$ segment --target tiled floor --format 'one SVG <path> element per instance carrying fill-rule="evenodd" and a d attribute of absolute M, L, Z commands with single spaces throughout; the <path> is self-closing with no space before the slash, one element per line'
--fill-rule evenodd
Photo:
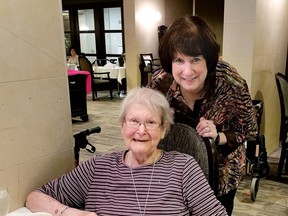
<path fill-rule="evenodd" d="M 102 153 L 120 150 L 124 149 L 121 133 L 121 128 L 118 119 L 119 109 L 121 101 L 121 98 L 117 98 L 110 100 L 107 92 L 102 99 L 101 97 L 95 101 L 91 101 L 91 97 L 89 94 L 87 103 L 88 109 L 89 121 L 84 123 L 80 120 L 73 123 L 73 130 L 74 134 L 83 130 L 91 128 L 96 126 L 100 126 L 102 130 L 99 134 L 91 134 L 88 138 L 89 142 L 96 147 L 96 153 Z M 273 177 L 266 179 L 260 179 L 259 189 L 255 202 L 251 201 L 250 197 L 251 177 L 249 176 L 245 176 L 237 192 L 234 204 L 235 204 L 233 215 L 236 216 L 288 216 L 288 183 L 281 183 L 273 181 Z M 86 160 L 92 156 L 92 154 L 81 148 L 80 157 L 80 161 Z M 277 151 L 270 155 L 269 154 L 268 162 L 278 163 L 279 151 Z"/>

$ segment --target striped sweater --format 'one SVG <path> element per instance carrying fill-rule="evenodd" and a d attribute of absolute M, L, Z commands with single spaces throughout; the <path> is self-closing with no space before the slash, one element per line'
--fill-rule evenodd
<path fill-rule="evenodd" d="M 38 189 L 42 192 L 51 196 L 62 203 L 71 207 L 78 208 L 97 213 L 98 216 L 132 216 L 141 215 L 139 210 L 146 215 L 151 215 L 158 216 L 165 215 L 169 216 L 196 215 L 227 215 L 224 208 L 213 194 L 203 173 L 194 158 L 188 155 L 176 152 L 164 152 L 161 157 L 155 163 L 148 199 L 147 195 L 153 168 L 153 164 L 147 165 L 132 169 L 136 192 L 132 181 L 131 168 L 124 163 L 124 158 L 126 151 L 123 152 L 117 152 L 104 155 L 97 155 L 81 164 L 69 173 L 49 182 Z M 139 200 L 137 203 L 137 196 Z"/>

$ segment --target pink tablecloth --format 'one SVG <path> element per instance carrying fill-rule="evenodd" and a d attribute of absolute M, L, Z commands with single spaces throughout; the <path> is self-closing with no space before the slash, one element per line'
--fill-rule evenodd
<path fill-rule="evenodd" d="M 70 70 L 69 68 L 68 72 L 68 76 L 72 76 L 74 75 L 81 74 L 86 75 L 86 93 L 90 93 L 91 91 L 91 75 L 89 71 L 84 71 Z"/>

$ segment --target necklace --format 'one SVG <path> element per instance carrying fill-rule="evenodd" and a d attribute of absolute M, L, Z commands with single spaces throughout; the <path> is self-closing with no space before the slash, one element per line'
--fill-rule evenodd
<path fill-rule="evenodd" d="M 150 181 L 147 194 L 146 197 L 145 203 L 144 205 L 143 214 L 142 211 L 138 195 L 136 185 L 134 179 L 132 168 L 132 160 L 131 163 L 130 169 L 133 185 L 135 192 L 137 203 L 139 208 L 140 216 L 144 216 L 145 214 L 147 204 L 149 197 L 150 190 L 152 182 L 153 175 L 154 171 L 156 158 L 154 158 L 153 166 L 151 175 L 150 180 Z"/>

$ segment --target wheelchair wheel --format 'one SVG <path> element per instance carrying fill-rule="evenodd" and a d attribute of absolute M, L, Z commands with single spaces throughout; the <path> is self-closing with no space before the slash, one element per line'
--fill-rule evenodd
<path fill-rule="evenodd" d="M 250 187 L 251 196 L 251 200 L 254 202 L 256 199 L 257 194 L 259 187 L 259 183 L 260 179 L 258 178 L 252 178 L 251 189 Z"/>

